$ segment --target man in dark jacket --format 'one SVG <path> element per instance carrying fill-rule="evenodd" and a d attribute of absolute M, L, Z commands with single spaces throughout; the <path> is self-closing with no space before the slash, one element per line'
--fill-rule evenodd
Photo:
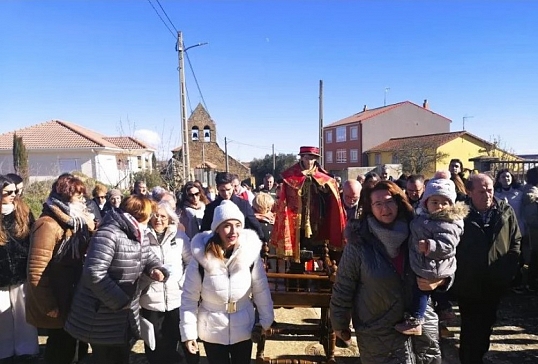
<path fill-rule="evenodd" d="M 494 198 L 493 181 L 487 174 L 477 174 L 470 177 L 465 184 L 470 200 L 470 213 L 464 220 L 464 232 L 457 249 L 457 268 L 455 277 L 454 288 L 458 300 L 461 317 L 461 331 L 459 356 L 462 364 L 472 364 L 483 363 L 483 357 L 489 349 L 490 343 L 490 338 L 500 300 L 510 286 L 511 282 L 519 267 L 518 262 L 520 251 L 520 244 L 521 236 L 514 210 L 505 202 Z"/>
<path fill-rule="evenodd" d="M 216 174 L 216 182 L 218 194 L 214 201 L 206 206 L 201 225 L 201 231 L 206 231 L 211 230 L 211 224 L 213 220 L 214 212 L 215 208 L 224 200 L 230 200 L 236 204 L 245 217 L 245 228 L 247 228 L 255 231 L 262 241 L 264 238 L 264 234 L 261 226 L 255 216 L 252 208 L 249 202 L 235 195 L 232 183 L 234 178 L 232 174 L 225 172 L 221 172 Z"/>

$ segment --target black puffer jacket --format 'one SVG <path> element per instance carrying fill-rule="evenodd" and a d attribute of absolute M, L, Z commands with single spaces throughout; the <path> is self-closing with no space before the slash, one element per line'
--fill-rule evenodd
<path fill-rule="evenodd" d="M 26 237 L 18 239 L 14 237 L 15 221 L 15 212 L 0 216 L 0 222 L 7 234 L 7 241 L 0 243 L 0 287 L 6 287 L 12 285 L 17 285 L 23 283 L 27 279 L 26 268 L 28 259 L 29 241 L 29 232 Z M 29 224 L 33 224 L 33 218 L 30 218 Z"/>
<path fill-rule="evenodd" d="M 405 310 L 412 297 L 412 288 L 415 278 L 408 262 L 407 243 L 403 243 L 405 264 L 403 277 L 396 271 L 392 262 L 381 242 L 371 233 L 366 221 L 351 220 L 348 224 L 346 234 L 348 241 L 340 261 L 331 299 L 330 310 L 332 326 L 336 330 L 347 329 L 351 318 L 356 332 L 362 364 L 441 364 L 441 354 L 439 346 L 437 316 L 430 305 L 426 310 L 422 336 L 411 337 L 400 333 L 394 329 L 395 325 L 403 319 Z"/>
<path fill-rule="evenodd" d="M 515 213 L 511 206 L 503 200 L 495 199 L 497 206 L 488 224 L 484 224 L 480 215 L 473 208 L 464 220 L 464 232 L 456 251 L 457 267 L 453 289 L 458 296 L 462 298 L 480 300 L 499 297 L 506 293 L 519 267 L 519 260 L 521 236 Z"/>
<path fill-rule="evenodd" d="M 167 277 L 168 272 L 162 267 L 157 257 L 151 252 L 148 239 L 140 239 L 137 228 L 127 215 L 119 210 L 111 210 L 91 240 L 84 266 L 82 278 L 72 303 L 71 310 L 64 328 L 74 337 L 85 342 L 102 345 L 125 345 L 133 342 L 140 337 L 139 326 L 139 299 L 141 291 L 139 284 L 141 274 L 149 274 L 155 268 L 161 269 Z"/>

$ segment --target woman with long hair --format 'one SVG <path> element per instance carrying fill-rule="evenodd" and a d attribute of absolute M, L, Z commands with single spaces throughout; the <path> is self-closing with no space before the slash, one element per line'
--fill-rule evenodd
<path fill-rule="evenodd" d="M 185 232 L 191 240 L 200 230 L 201 225 L 205 210 L 206 204 L 202 201 L 202 197 L 205 197 L 202 189 L 193 182 L 187 182 L 182 189 L 181 199 L 179 207 L 180 222 L 185 228 Z"/>
<path fill-rule="evenodd" d="M 0 185 L 2 193 L 2 210 L 0 216 L 0 363 L 7 362 L 13 359 L 22 362 L 27 358 L 29 363 L 33 356 L 39 353 L 37 329 L 26 322 L 25 305 L 25 296 L 27 275 L 26 270 L 28 258 L 30 230 L 34 220 L 29 208 L 19 197 L 15 182 L 4 175 L 0 175 Z"/>
<path fill-rule="evenodd" d="M 70 364 L 78 351 L 79 358 L 87 354 L 88 344 L 79 343 L 63 329 L 71 304 L 75 289 L 80 279 L 84 258 L 90 237 L 90 233 L 94 228 L 94 216 L 87 211 L 84 199 L 86 188 L 81 179 L 69 174 L 63 174 L 55 181 L 38 220 L 34 224 L 31 235 L 30 251 L 28 263 L 28 277 L 29 287 L 27 301 L 27 321 L 36 327 L 47 329 L 48 336 L 45 351 L 45 361 L 49 364 Z"/>
<path fill-rule="evenodd" d="M 152 201 L 142 195 L 132 195 L 122 201 L 119 209 L 110 210 L 90 242 L 82 274 L 81 282 L 75 294 L 70 312 L 66 321 L 65 328 L 73 337 L 92 344 L 92 354 L 97 364 L 128 364 L 130 350 L 135 341 L 141 337 L 139 309 L 139 300 L 141 292 L 140 281 L 141 275 L 145 274 L 153 280 L 161 282 L 168 278 L 168 272 L 150 249 L 149 242 L 145 237 L 148 222 L 152 213 Z"/>
<path fill-rule="evenodd" d="M 196 180 L 192 183 L 199 189 L 200 193 L 200 201 L 206 205 L 210 203 L 211 202 L 208 198 L 206 193 L 206 189 L 203 186 L 201 182 L 202 181 Z"/>
<path fill-rule="evenodd" d="M 355 330 L 362 364 L 376 363 L 397 364 L 403 363 L 434 364 L 442 362 L 438 335 L 438 319 L 431 305 L 427 307 L 422 328 L 422 334 L 410 337 L 399 333 L 393 327 L 400 321 L 411 302 L 414 280 L 421 290 L 432 290 L 444 283 L 444 279 L 432 281 L 416 277 L 409 264 L 408 254 L 409 224 L 413 216 L 413 209 L 403 191 L 393 181 L 379 181 L 373 188 L 364 190 L 363 212 L 359 220 L 353 220 L 348 223 L 346 230 L 347 243 L 340 260 L 332 294 L 330 306 L 331 322 L 337 337 L 348 344 L 351 338 L 349 327 L 351 318 Z"/>
<path fill-rule="evenodd" d="M 243 228 L 245 219 L 244 215 L 232 201 L 224 200 L 215 210 L 211 230 L 197 234 L 191 242 L 193 258 L 187 268 L 180 310 L 180 323 L 181 337 L 188 351 L 194 354 L 198 351 L 197 337 L 203 342 L 208 362 L 212 364 L 222 363 L 249 364 L 251 360 L 252 343 L 251 336 L 255 320 L 254 303 L 259 314 L 259 323 L 264 330 L 268 330 L 272 325 L 274 317 L 271 295 L 264 266 L 260 257 L 262 243 L 254 231 Z"/>

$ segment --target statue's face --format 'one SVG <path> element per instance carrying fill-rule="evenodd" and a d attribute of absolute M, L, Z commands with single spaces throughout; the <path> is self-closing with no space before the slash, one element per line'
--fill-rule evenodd
<path fill-rule="evenodd" d="M 314 167 L 314 165 L 318 158 L 316 155 L 308 154 L 303 154 L 302 156 L 301 154 L 300 160 L 304 168 L 310 169 Z"/>

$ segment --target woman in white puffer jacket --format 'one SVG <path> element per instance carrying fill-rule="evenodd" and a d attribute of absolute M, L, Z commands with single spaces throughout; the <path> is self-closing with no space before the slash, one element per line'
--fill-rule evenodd
<path fill-rule="evenodd" d="M 265 271 L 260 255 L 262 244 L 255 232 L 244 228 L 244 217 L 238 207 L 231 201 L 225 200 L 215 210 L 211 230 L 196 235 L 191 242 L 193 258 L 187 269 L 180 311 L 180 323 L 181 337 L 190 353 L 198 352 L 196 338 L 200 338 L 204 344 L 205 350 L 209 364 L 220 363 L 249 364 L 252 347 L 251 333 L 255 322 L 254 303 L 259 314 L 259 323 L 264 330 L 269 330 L 274 318 L 273 305 Z M 203 267 L 203 278 L 199 267 Z"/>
<path fill-rule="evenodd" d="M 164 283 L 151 280 L 149 277 L 142 276 L 142 287 L 147 286 L 140 297 L 141 315 L 154 325 L 156 344 L 154 351 L 149 346 L 145 345 L 146 356 L 150 364 L 178 364 L 184 362 L 181 354 L 177 352 L 178 345 L 181 341 L 179 330 L 179 308 L 181 304 L 181 297 L 185 268 L 191 259 L 190 242 L 186 234 L 178 228 L 178 218 L 169 202 L 161 201 L 157 206 L 157 211 L 153 213 L 149 222 L 147 234 L 151 249 L 171 274 L 168 280 Z M 185 355 L 188 363 L 198 363 L 199 355 L 193 355 L 184 350 Z"/>

